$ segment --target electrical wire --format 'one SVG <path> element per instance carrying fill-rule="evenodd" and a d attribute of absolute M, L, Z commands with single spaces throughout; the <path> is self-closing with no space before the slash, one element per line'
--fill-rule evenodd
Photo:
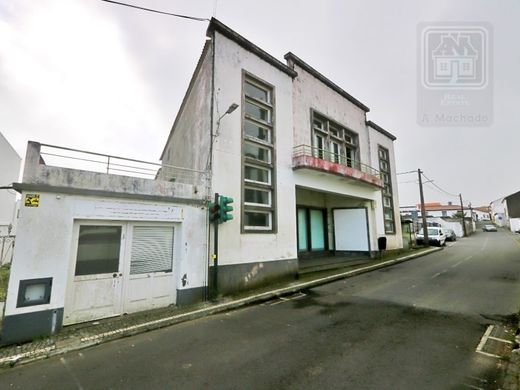
<path fill-rule="evenodd" d="M 112 0 L 99 0 L 101 1 L 118 5 L 150 12 L 166 15 L 171 16 L 198 21 L 210 21 L 210 19 L 206 18 L 195 17 L 186 15 L 171 13 L 158 10 L 125 3 Z"/>
<path fill-rule="evenodd" d="M 432 180 L 429 178 L 423 173 L 421 174 L 434 186 L 439 190 L 443 192 L 445 194 L 454 197 L 459 198 L 459 195 L 456 195 L 449 192 L 443 189 L 439 186 Z"/>
<path fill-rule="evenodd" d="M 417 173 L 417 170 L 412 170 L 414 171 L 409 171 L 396 173 L 396 175 L 402 175 L 406 174 Z"/>

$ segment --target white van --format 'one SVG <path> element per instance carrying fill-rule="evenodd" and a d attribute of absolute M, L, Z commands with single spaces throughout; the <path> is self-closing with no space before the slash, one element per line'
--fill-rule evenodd
<path fill-rule="evenodd" d="M 441 227 L 429 227 L 427 228 L 429 243 L 432 245 L 444 246 L 446 241 L 446 235 Z M 422 229 L 417 235 L 416 239 L 417 245 L 422 245 L 424 242 L 424 233 Z"/>

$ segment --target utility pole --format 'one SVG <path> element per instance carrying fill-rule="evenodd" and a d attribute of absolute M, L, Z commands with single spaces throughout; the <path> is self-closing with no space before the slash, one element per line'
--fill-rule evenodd
<path fill-rule="evenodd" d="M 465 223 L 464 212 L 463 202 L 461 193 L 459 193 L 460 204 L 461 208 L 462 220 L 463 234 L 465 238 L 467 236 L 467 232 Z"/>
<path fill-rule="evenodd" d="M 213 258 L 214 262 L 213 271 L 213 276 L 212 291 L 211 295 L 213 299 L 216 299 L 218 295 L 218 245 L 219 241 L 218 238 L 219 222 L 218 218 L 214 218 L 214 248 Z M 215 192 L 214 199 L 214 204 L 218 211 L 219 199 L 219 194 Z"/>
<path fill-rule="evenodd" d="M 426 212 L 425 207 L 423 190 L 422 177 L 422 173 L 421 169 L 418 169 L 418 176 L 419 184 L 420 196 L 421 208 L 422 222 L 424 238 L 424 246 L 429 246 L 429 240 L 427 227 L 426 216 Z"/>

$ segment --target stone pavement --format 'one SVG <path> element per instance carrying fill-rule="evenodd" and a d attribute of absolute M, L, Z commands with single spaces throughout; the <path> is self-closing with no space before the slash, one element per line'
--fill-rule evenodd
<path fill-rule="evenodd" d="M 0 369 L 62 354 L 71 351 L 78 350 L 116 339 L 191 320 L 288 295 L 324 284 L 375 270 L 420 257 L 443 248 L 430 248 L 426 249 L 415 250 L 410 254 L 399 257 L 376 260 L 372 261 L 368 264 L 359 264 L 344 268 L 301 275 L 298 280 L 264 288 L 235 296 L 184 307 L 171 306 L 166 308 L 126 315 L 65 327 L 58 333 L 49 337 L 38 339 L 27 343 L 0 348 Z"/>

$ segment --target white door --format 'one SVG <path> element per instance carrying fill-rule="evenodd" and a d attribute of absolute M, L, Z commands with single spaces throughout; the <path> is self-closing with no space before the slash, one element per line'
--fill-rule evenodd
<path fill-rule="evenodd" d="M 354 208 L 352 209 L 337 209 L 333 211 L 334 221 L 335 249 L 339 251 L 369 251 L 369 241 L 368 228 L 367 213 L 365 208 Z"/>
<path fill-rule="evenodd" d="M 174 269 L 174 227 L 170 225 L 133 224 L 129 229 L 130 237 L 127 250 L 129 261 L 128 279 L 125 283 L 125 295 L 124 312 L 128 313 L 155 308 L 167 306 L 174 303 L 175 292 Z"/>
<path fill-rule="evenodd" d="M 65 307 L 64 325 L 113 316 L 121 314 L 122 306 L 122 294 L 124 271 L 124 246 L 122 242 L 126 229 L 125 225 L 99 221 L 101 222 L 78 222 L 74 223 L 72 254 L 72 271 L 69 278 L 69 290 Z"/>

